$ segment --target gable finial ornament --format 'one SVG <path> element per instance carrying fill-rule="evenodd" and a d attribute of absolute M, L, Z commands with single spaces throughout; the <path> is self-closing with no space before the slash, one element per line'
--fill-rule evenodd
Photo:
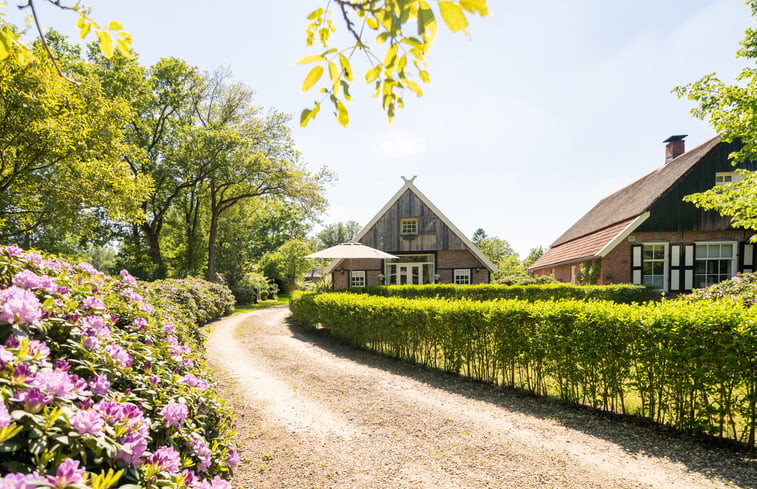
<path fill-rule="evenodd" d="M 417 175 L 414 175 L 412 178 L 408 179 L 403 176 L 401 176 L 401 177 L 405 183 L 406 184 L 410 183 L 411 185 L 417 177 Z"/>

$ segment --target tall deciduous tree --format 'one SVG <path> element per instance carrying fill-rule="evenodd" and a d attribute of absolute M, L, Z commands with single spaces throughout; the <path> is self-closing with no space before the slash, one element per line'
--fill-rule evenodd
<path fill-rule="evenodd" d="M 104 222 L 128 219 L 138 222 L 146 217 L 140 206 L 151 190 L 150 179 L 141 172 L 131 172 L 123 158 L 141 159 L 141 151 L 124 141 L 122 128 L 132 115 L 129 106 L 121 99 L 110 99 L 86 66 L 78 66 L 80 84 L 72 84 L 57 76 L 51 63 L 41 56 L 40 61 L 32 64 L 25 63 L 14 48 L 0 66 L 0 195 L 0 236 L 5 242 L 21 241 L 29 247 L 42 239 L 46 229 L 57 228 L 62 235 L 72 230 L 77 236 L 92 237 Z"/>
<path fill-rule="evenodd" d="M 706 76 L 693 83 L 678 87 L 675 90 L 679 97 L 685 97 L 700 104 L 691 111 L 696 116 L 709 122 L 725 142 L 737 140 L 744 144 L 741 149 L 731 155 L 734 164 L 748 160 L 757 161 L 757 118 L 755 118 L 755 106 L 757 102 L 757 30 L 748 28 L 736 56 L 749 60 L 750 64 L 736 77 L 736 84 L 728 84 L 720 80 L 714 73 Z M 757 172 L 743 172 L 744 179 L 738 182 L 715 187 L 710 190 L 689 196 L 685 199 L 702 208 L 716 211 L 722 215 L 731 217 L 734 226 L 757 230 Z M 748 0 L 746 3 L 751 10 L 753 17 L 757 18 L 757 0 Z"/>
<path fill-rule="evenodd" d="M 346 222 L 341 222 L 330 224 L 324 227 L 316 236 L 320 249 L 327 248 L 352 240 L 362 228 L 357 221 L 351 220 Z"/>
<path fill-rule="evenodd" d="M 172 208 L 176 199 L 207 175 L 209 163 L 206 157 L 186 158 L 187 150 L 181 150 L 181 144 L 191 145 L 192 138 L 185 135 L 192 130 L 192 118 L 205 87 L 204 82 L 197 70 L 182 60 L 172 58 L 162 59 L 150 68 L 143 67 L 137 61 L 118 56 L 108 59 L 91 50 L 90 57 L 98 67 L 98 72 L 105 90 L 113 99 L 127 99 L 133 108 L 133 116 L 123 124 L 127 141 L 142 150 L 145 157 L 137 159 L 125 157 L 133 174 L 150 174 L 154 183 L 154 190 L 142 206 L 146 219 L 141 222 L 133 222 L 129 238 L 135 251 L 141 249 L 145 244 L 153 270 L 148 274 L 156 277 L 165 276 L 166 270 L 161 244 L 161 236 L 168 213 Z"/>

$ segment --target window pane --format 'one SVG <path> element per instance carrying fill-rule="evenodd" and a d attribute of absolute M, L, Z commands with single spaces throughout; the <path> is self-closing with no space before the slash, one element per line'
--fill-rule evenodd
<path fill-rule="evenodd" d="M 724 244 L 722 245 L 721 246 L 721 252 L 720 257 L 725 258 L 731 258 L 733 255 L 733 245 L 729 244 Z"/>
<path fill-rule="evenodd" d="M 654 262 L 653 265 L 653 274 L 656 275 L 663 275 L 664 273 L 664 262 Z"/>
<path fill-rule="evenodd" d="M 645 245 L 643 248 L 643 260 L 648 260 L 653 258 L 653 249 L 651 246 Z"/>
<path fill-rule="evenodd" d="M 707 245 L 696 245 L 695 248 L 695 255 L 697 260 L 702 259 L 707 257 Z"/>
<path fill-rule="evenodd" d="M 711 258 L 716 258 L 720 257 L 720 245 L 708 245 L 708 257 Z"/>
<path fill-rule="evenodd" d="M 642 270 L 644 275 L 649 275 L 653 274 L 653 266 L 652 262 L 646 261 L 643 263 Z"/>

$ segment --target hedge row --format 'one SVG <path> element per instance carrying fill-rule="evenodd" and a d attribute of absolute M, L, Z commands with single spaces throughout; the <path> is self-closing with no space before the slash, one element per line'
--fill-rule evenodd
<path fill-rule="evenodd" d="M 607 302 L 502 300 L 485 302 L 430 299 L 414 300 L 343 293 L 305 294 L 295 295 L 289 305 L 296 320 L 306 327 L 323 326 L 334 336 L 354 345 L 487 382 L 526 390 L 537 395 L 558 395 L 561 400 L 625 414 L 632 414 L 685 431 L 734 439 L 754 447 L 757 419 L 757 311 L 734 303 L 665 301 L 634 306 Z"/>
<path fill-rule="evenodd" d="M 551 300 L 602 300 L 620 303 L 639 303 L 648 301 L 655 297 L 655 292 L 647 287 L 627 284 L 599 286 L 581 286 L 559 283 L 547 283 L 528 285 L 504 285 L 492 284 L 461 286 L 448 284 L 412 285 L 396 285 L 381 287 L 353 288 L 350 292 L 390 297 L 413 298 L 426 298 L 465 299 L 484 301 L 502 299 L 517 299 L 530 301 Z"/>
<path fill-rule="evenodd" d="M 215 316 L 221 308 L 208 294 L 216 288 L 195 282 L 173 281 L 150 287 L 150 293 L 124 270 L 118 278 L 104 275 L 85 262 L 75 265 L 13 246 L 0 249 L 0 487 L 108 488 L 168 487 L 202 489 L 230 489 L 225 479 L 238 459 L 231 438 L 233 433 L 231 412 L 212 390 L 214 382 L 202 359 L 197 323 L 198 318 Z M 173 307 L 175 316 L 163 310 L 178 296 L 183 302 Z M 196 303 L 195 289 L 204 289 Z M 150 301 L 162 294 L 159 305 Z M 228 298 L 221 298 L 218 304 L 226 304 Z"/>

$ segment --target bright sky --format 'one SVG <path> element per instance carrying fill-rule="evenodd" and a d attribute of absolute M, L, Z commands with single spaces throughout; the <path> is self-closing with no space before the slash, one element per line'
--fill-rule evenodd
<path fill-rule="evenodd" d="M 305 46 L 306 15 L 327 1 L 296 2 L 291 0 L 202 2 L 183 0 L 89 1 L 95 18 L 103 24 L 117 18 L 133 35 L 135 48 L 145 65 L 164 57 L 177 56 L 206 71 L 228 65 L 236 79 L 255 89 L 257 105 L 295 114 L 294 135 L 297 146 L 313 170 L 325 165 L 338 174 L 338 181 L 327 189 L 330 209 L 324 223 L 351 220 L 366 224 L 402 185 L 401 176 L 418 176 L 415 183 L 469 238 L 478 227 L 507 240 L 522 257 L 538 244 L 546 247 L 599 200 L 664 163 L 664 139 L 673 134 L 688 134 L 687 148 L 692 148 L 714 135 L 712 128 L 688 114 L 692 104 L 670 93 L 673 88 L 714 72 L 731 82 L 742 65 L 734 56 L 751 18 L 748 10 L 739 0 L 639 0 L 632 2 L 597 0 L 490 1 L 491 17 L 471 21 L 470 39 L 440 30 L 440 37 L 428 59 L 431 82 L 421 100 L 408 93 L 405 107 L 390 126 L 371 90 L 355 86 L 348 130 L 342 128 L 324 107 L 316 120 L 303 129 L 298 126 L 300 110 L 313 104 L 316 95 L 299 92 L 308 68 L 293 63 L 312 51 Z M 40 10 L 45 24 L 71 34 L 75 17 L 50 8 Z M 20 19 L 11 0 L 6 8 L 12 21 Z M 352 63 L 358 80 L 368 68 Z"/>

